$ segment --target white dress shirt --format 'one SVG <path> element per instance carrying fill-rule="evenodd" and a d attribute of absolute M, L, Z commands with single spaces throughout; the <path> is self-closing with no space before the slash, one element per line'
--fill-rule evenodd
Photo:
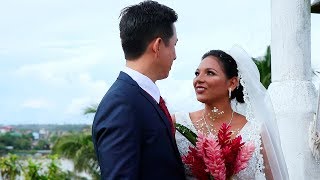
<path fill-rule="evenodd" d="M 160 100 L 160 92 L 158 88 L 154 82 L 151 79 L 137 71 L 134 70 L 128 67 L 125 67 L 123 71 L 123 72 L 127 74 L 135 81 L 136 81 L 139 86 L 148 93 L 155 99 L 158 104 Z"/>

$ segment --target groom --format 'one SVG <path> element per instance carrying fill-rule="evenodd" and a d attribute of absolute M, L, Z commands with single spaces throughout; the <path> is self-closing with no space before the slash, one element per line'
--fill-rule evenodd
<path fill-rule="evenodd" d="M 178 17 L 174 10 L 168 7 L 153 1 L 146 1 L 126 8 L 122 12 L 119 26 L 120 30 L 120 36 L 126 62 L 126 66 L 103 98 L 97 110 L 92 127 L 93 140 L 100 167 L 102 179 L 154 179 L 168 180 L 173 179 L 177 180 L 185 178 L 183 166 L 174 138 L 174 127 L 169 113 L 161 96 L 155 81 L 167 78 L 173 62 L 176 58 L 175 50 L 175 46 L 177 42 L 177 37 L 174 23 L 176 22 Z"/>

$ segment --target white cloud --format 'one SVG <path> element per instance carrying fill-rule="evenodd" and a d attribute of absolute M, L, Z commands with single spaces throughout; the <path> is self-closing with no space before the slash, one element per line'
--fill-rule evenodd
<path fill-rule="evenodd" d="M 86 74 L 81 74 L 79 77 L 79 84 L 78 88 L 82 89 L 83 93 L 81 97 L 76 97 L 72 98 L 70 104 L 67 105 L 65 113 L 70 115 L 71 114 L 77 115 L 82 114 L 84 109 L 87 107 L 91 105 L 98 104 L 106 92 L 109 88 L 110 87 L 106 82 L 98 80 L 99 81 L 95 81 L 91 79 L 90 75 L 85 73 Z"/>
<path fill-rule="evenodd" d="M 91 105 L 95 104 L 95 100 L 89 97 L 78 97 L 80 98 L 75 98 L 71 100 L 71 102 L 66 109 L 65 113 L 69 115 L 78 115 L 83 113 L 85 108 Z"/>
<path fill-rule="evenodd" d="M 104 61 L 105 56 L 103 50 L 97 49 L 78 48 L 77 50 L 79 54 L 68 59 L 60 60 L 53 60 L 42 63 L 34 64 L 29 64 L 22 66 L 15 71 L 15 74 L 21 77 L 31 76 L 31 77 L 39 79 L 45 82 L 54 83 L 62 83 L 67 81 L 74 76 L 84 71 L 86 71 Z"/>
<path fill-rule="evenodd" d="M 18 102 L 23 98 L 28 98 L 23 104 L 25 108 L 51 107 L 52 112 L 43 111 L 44 117 L 51 117 L 53 121 L 63 121 L 65 115 L 70 120 L 74 119 L 77 123 L 77 117 L 82 116 L 82 110 L 89 105 L 99 102 L 102 97 L 109 87 L 109 83 L 113 82 L 125 63 L 120 42 L 118 25 L 120 10 L 125 7 L 141 1 L 137 0 L 103 1 L 92 3 L 88 1 L 62 0 L 50 1 L 32 0 L 27 2 L 4 1 L 0 7 L 0 58 L 2 70 L 1 74 L 5 83 L 15 83 L 4 85 L 12 88 L 12 92 L 4 94 L 2 89 L 2 99 L 11 98 L 13 103 Z M 270 3 L 266 1 L 245 0 L 241 1 L 207 1 L 185 3 L 185 1 L 159 0 L 160 3 L 164 3 L 175 9 L 179 16 L 179 20 L 176 24 L 179 41 L 177 45 L 177 60 L 174 64 L 170 77 L 157 83 L 162 94 L 167 100 L 169 108 L 172 112 L 179 111 L 189 111 L 199 107 L 192 86 L 193 73 L 198 64 L 203 53 L 211 49 L 228 49 L 235 44 L 241 45 L 251 56 L 255 57 L 263 55 L 267 46 L 270 42 L 271 36 Z M 312 14 L 312 39 L 311 43 L 313 64 L 319 61 L 319 30 L 320 25 L 319 16 Z M 16 123 L 20 121 L 16 114 L 23 114 L 22 120 L 29 115 L 17 111 L 4 110 L 5 119 L 15 119 Z M 35 98 L 39 95 L 48 99 Z M 23 93 L 16 91 L 25 88 Z M 53 116 L 58 113 L 63 112 L 58 116 Z M 17 106 L 12 106 L 12 110 Z"/>
<path fill-rule="evenodd" d="M 110 86 L 104 81 L 100 80 L 93 80 L 90 75 L 89 73 L 84 73 L 79 75 L 79 86 L 83 86 L 81 87 L 87 90 L 85 91 L 90 93 L 92 97 L 97 98 L 102 98 L 102 97 L 107 90 L 108 90 Z"/>
<path fill-rule="evenodd" d="M 167 79 L 157 82 L 157 84 L 160 90 L 161 94 L 164 98 L 167 104 L 168 108 L 171 113 L 174 113 L 179 111 L 188 112 L 197 110 L 202 107 L 201 104 L 196 99 L 195 93 L 193 87 L 192 80 L 177 80 L 171 77 L 167 78 Z"/>
<path fill-rule="evenodd" d="M 38 109 L 47 109 L 53 107 L 53 103 L 49 102 L 47 99 L 37 98 L 35 99 L 28 99 L 23 102 L 21 106 L 21 107 L 25 108 Z"/>

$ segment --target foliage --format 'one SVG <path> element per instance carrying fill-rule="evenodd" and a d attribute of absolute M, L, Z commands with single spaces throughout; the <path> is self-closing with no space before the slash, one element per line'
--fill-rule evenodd
<path fill-rule="evenodd" d="M 90 114 L 94 114 L 98 111 L 97 110 L 98 105 L 96 104 L 94 105 L 92 105 L 86 108 L 85 107 L 84 113 L 85 115 Z"/>
<path fill-rule="evenodd" d="M 55 133 L 53 133 L 50 138 L 49 141 L 49 142 L 53 144 L 58 140 L 59 136 Z"/>
<path fill-rule="evenodd" d="M 5 157 L 1 157 L 0 162 L 0 168 L 1 178 L 5 180 L 13 180 L 18 178 L 19 177 L 17 176 L 22 174 L 22 177 L 26 180 L 49 180 L 62 179 L 66 180 L 73 179 L 81 179 L 81 177 L 76 176 L 74 173 L 70 172 L 64 172 L 59 166 L 58 160 L 58 156 L 54 155 L 48 156 L 50 162 L 46 163 L 36 162 L 34 160 L 30 159 L 27 160 L 27 163 L 21 163 L 25 161 L 24 160 L 23 158 L 16 155 L 9 154 L 9 155 Z"/>
<path fill-rule="evenodd" d="M 21 166 L 19 162 L 18 161 L 18 157 L 17 155 L 9 154 L 9 155 L 5 157 L 1 157 L 0 160 L 0 171 L 2 179 L 7 180 L 13 180 L 17 178 L 15 177 L 21 174 Z"/>
<path fill-rule="evenodd" d="M 47 173 L 47 179 L 49 180 L 53 179 L 51 180 L 58 179 L 70 179 L 66 177 L 68 177 L 68 174 L 65 172 L 64 172 L 59 168 L 57 160 L 58 156 L 56 155 L 52 155 L 48 157 L 51 159 L 49 160 L 51 160 L 48 166 L 48 169 L 46 175 Z"/>
<path fill-rule="evenodd" d="M 271 51 L 270 46 L 268 46 L 266 52 L 266 54 L 259 60 L 256 58 L 253 59 L 257 66 L 260 74 L 260 81 L 264 86 L 267 89 L 271 82 Z"/>
<path fill-rule="evenodd" d="M 178 131 L 187 139 L 194 145 L 196 145 L 196 141 L 197 135 L 189 129 L 186 127 L 178 123 L 175 123 L 175 127 L 177 131 Z"/>
<path fill-rule="evenodd" d="M 6 146 L 2 143 L 0 143 L 0 156 L 2 156 L 2 155 L 7 153 L 7 151 Z"/>
<path fill-rule="evenodd" d="M 79 172 L 84 171 L 88 172 L 90 174 L 96 179 L 100 179 L 98 162 L 97 159 L 94 149 L 92 141 L 92 138 L 90 133 L 71 133 L 73 134 L 66 135 L 59 138 L 56 142 L 53 147 L 53 153 L 56 153 L 60 155 L 69 159 L 73 160 L 75 166 L 75 170 Z"/>
<path fill-rule="evenodd" d="M 23 150 L 27 150 L 31 149 L 31 145 L 32 139 L 29 135 L 23 135 L 15 133 L 6 133 L 2 135 L 0 135 L 0 142 L 5 146 L 12 146 L 16 149 Z"/>
<path fill-rule="evenodd" d="M 33 179 L 41 180 L 45 179 L 45 176 L 43 175 L 41 175 L 42 168 L 42 164 L 40 163 L 35 162 L 31 159 L 28 159 L 28 163 L 26 167 L 23 169 L 24 175 L 25 180 L 35 180 Z"/>
<path fill-rule="evenodd" d="M 49 150 L 50 148 L 50 143 L 46 140 L 40 139 L 33 149 L 38 150 Z"/>

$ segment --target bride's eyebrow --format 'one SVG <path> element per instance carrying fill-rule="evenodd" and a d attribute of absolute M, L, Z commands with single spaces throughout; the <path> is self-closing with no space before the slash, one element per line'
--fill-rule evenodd
<path fill-rule="evenodd" d="M 218 73 L 219 72 L 215 69 L 211 68 L 206 68 L 207 72 L 209 70 L 215 71 L 214 72 Z"/>

